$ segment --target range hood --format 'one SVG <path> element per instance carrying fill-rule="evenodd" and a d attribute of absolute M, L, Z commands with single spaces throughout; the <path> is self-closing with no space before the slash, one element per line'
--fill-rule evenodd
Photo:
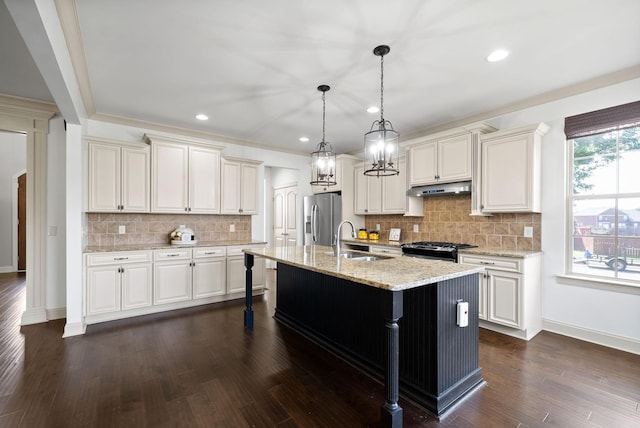
<path fill-rule="evenodd" d="M 407 196 L 414 196 L 423 197 L 447 195 L 462 195 L 471 193 L 472 185 L 472 181 L 465 181 L 463 182 L 459 182 L 438 184 L 412 187 L 407 192 Z"/>

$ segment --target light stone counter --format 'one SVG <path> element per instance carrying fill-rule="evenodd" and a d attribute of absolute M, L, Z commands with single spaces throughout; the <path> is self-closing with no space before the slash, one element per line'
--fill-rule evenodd
<path fill-rule="evenodd" d="M 392 291 L 404 290 L 484 271 L 484 267 L 471 267 L 449 262 L 397 256 L 389 256 L 385 259 L 373 261 L 354 260 L 345 258 L 336 258 L 331 247 L 321 246 L 298 246 L 296 247 L 271 247 L 258 250 L 243 250 L 247 253 L 263 257 L 301 268 L 367 285 Z M 370 256 L 373 254 L 364 252 L 361 254 Z"/>
<path fill-rule="evenodd" d="M 533 256 L 538 255 L 542 253 L 541 251 L 523 250 L 510 250 L 498 248 L 479 247 L 475 248 L 471 248 L 463 249 L 459 250 L 459 254 L 468 254 L 475 255 L 494 256 L 503 257 L 520 258 L 524 258 Z"/>
<path fill-rule="evenodd" d="M 107 252 L 136 251 L 161 249 L 176 248 L 187 248 L 208 247 L 225 246 L 248 245 L 254 245 L 267 244 L 263 241 L 233 240 L 235 241 L 199 241 L 194 245 L 172 245 L 168 243 L 163 244 L 159 243 L 151 244 L 127 245 L 101 246 L 89 246 L 84 249 L 84 253 Z"/>

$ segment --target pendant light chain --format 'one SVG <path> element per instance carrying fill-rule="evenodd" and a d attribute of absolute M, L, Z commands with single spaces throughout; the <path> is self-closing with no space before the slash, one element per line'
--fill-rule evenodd
<path fill-rule="evenodd" d="M 322 143 L 325 143 L 325 123 L 326 111 L 326 107 L 325 96 L 326 92 L 323 91 L 322 93 L 323 109 L 323 116 L 322 135 Z"/>
<path fill-rule="evenodd" d="M 381 92 L 381 100 L 380 107 L 381 119 L 381 123 L 384 123 L 384 109 L 383 105 L 384 93 L 384 55 L 381 55 L 381 86 L 380 84 Z"/>

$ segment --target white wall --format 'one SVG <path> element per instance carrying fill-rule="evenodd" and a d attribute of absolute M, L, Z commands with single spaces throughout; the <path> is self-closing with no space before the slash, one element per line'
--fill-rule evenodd
<path fill-rule="evenodd" d="M 26 169 L 26 136 L 22 134 L 10 132 L 0 131 L 0 238 L 0 272 L 10 272 L 14 270 L 14 265 L 17 266 L 17 260 L 14 260 L 15 256 L 13 246 L 16 233 L 13 220 L 15 207 L 13 205 L 15 189 L 15 176 Z"/>
<path fill-rule="evenodd" d="M 567 237 L 565 188 L 567 179 L 566 144 L 563 128 L 565 117 L 639 100 L 640 79 L 631 81 L 515 112 L 486 121 L 501 130 L 543 121 L 552 128 L 543 140 L 542 155 L 542 249 L 544 253 L 542 278 L 543 284 L 543 314 L 544 328 L 613 346 L 620 346 L 640 353 L 640 294 L 615 291 L 607 291 L 590 287 L 584 281 L 571 285 L 557 276 L 565 274 L 565 244 Z"/>

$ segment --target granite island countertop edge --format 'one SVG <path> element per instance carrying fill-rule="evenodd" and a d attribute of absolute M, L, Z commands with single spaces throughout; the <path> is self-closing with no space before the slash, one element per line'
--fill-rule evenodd
<path fill-rule="evenodd" d="M 338 259 L 332 255 L 332 248 L 323 246 L 299 246 L 295 247 L 286 247 L 243 250 L 247 253 L 263 257 L 296 267 L 374 287 L 392 291 L 401 291 L 443 281 L 484 271 L 484 267 L 472 267 L 444 261 L 430 260 L 398 256 L 388 256 L 384 259 L 370 262 L 348 259 Z M 366 252 L 362 255 L 371 255 Z"/>

